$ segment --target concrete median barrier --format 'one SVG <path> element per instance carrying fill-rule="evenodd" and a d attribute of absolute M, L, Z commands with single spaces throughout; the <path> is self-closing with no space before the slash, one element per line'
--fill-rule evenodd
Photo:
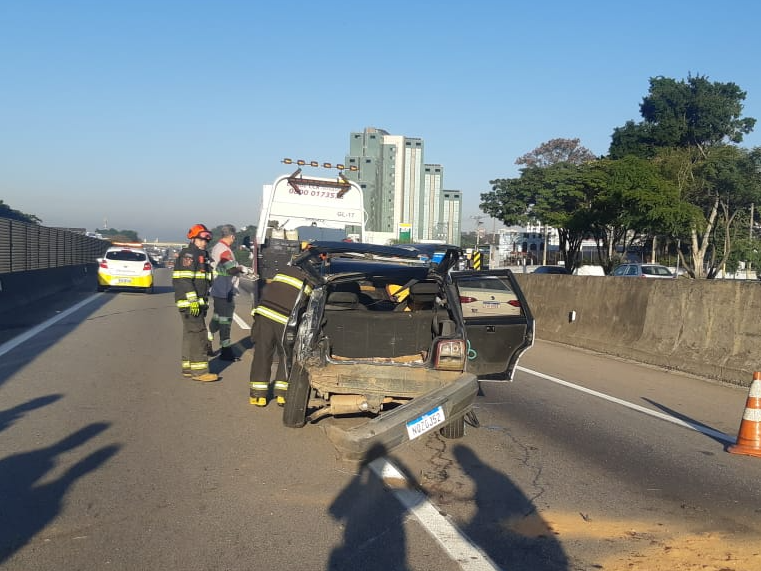
<path fill-rule="evenodd" d="M 580 276 L 515 274 L 535 316 L 537 338 L 583 348 L 748 387 L 753 372 L 761 366 L 761 283 L 750 281 L 677 279 L 665 280 Z"/>
<path fill-rule="evenodd" d="M 7 312 L 63 291 L 74 290 L 91 291 L 95 292 L 97 284 L 97 264 L 93 263 L 44 269 L 4 273 L 0 274 L 0 314 Z"/>

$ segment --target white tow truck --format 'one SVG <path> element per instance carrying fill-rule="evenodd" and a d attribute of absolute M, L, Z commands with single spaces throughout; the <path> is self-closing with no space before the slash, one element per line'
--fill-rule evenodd
<path fill-rule="evenodd" d="M 258 301 L 260 288 L 291 260 L 292 255 L 300 253 L 301 242 L 319 240 L 364 242 L 366 217 L 362 190 L 356 182 L 348 180 L 341 171 L 336 177 L 305 176 L 300 167 L 304 164 L 311 166 L 319 166 L 313 162 L 297 161 L 299 168 L 291 174 L 279 176 L 274 182 L 263 186 L 262 201 L 256 235 L 253 243 L 247 244 L 254 254 L 253 269 L 261 277 L 254 293 L 254 304 Z M 292 164 L 287 158 L 283 163 Z"/>

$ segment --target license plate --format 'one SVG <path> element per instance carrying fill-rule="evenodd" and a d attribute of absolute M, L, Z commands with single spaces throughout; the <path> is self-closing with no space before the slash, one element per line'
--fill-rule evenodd
<path fill-rule="evenodd" d="M 498 303 L 500 302 L 483 302 L 483 307 L 486 309 L 498 309 L 500 304 Z"/>
<path fill-rule="evenodd" d="M 442 424 L 445 420 L 445 416 L 442 407 L 439 406 L 406 423 L 409 439 L 411 440 L 418 437 L 432 429 L 438 425 Z"/>
<path fill-rule="evenodd" d="M 132 283 L 132 279 L 130 278 L 121 278 L 117 280 L 117 283 L 122 284 L 130 284 Z"/>

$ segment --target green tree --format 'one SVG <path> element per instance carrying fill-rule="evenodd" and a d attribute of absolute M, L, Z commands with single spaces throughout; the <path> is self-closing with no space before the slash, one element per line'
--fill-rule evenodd
<path fill-rule="evenodd" d="M 679 255 L 694 277 L 714 277 L 716 266 L 714 262 L 726 259 L 731 249 L 731 225 L 737 210 L 747 208 L 755 199 L 757 182 L 744 164 L 749 158 L 737 153 L 733 143 L 740 143 L 745 135 L 753 130 L 756 119 L 741 117 L 746 93 L 733 83 L 710 82 L 707 77 L 698 75 L 680 81 L 663 77 L 650 78 L 650 90 L 639 108 L 644 121 L 638 124 L 631 121 L 614 130 L 609 156 L 615 160 L 631 155 L 654 160 L 661 168 L 661 172 L 675 184 L 677 189 L 679 220 L 689 219 L 686 230 L 672 227 L 676 238 L 685 238 L 690 245 L 690 261 Z M 727 227 L 720 257 L 716 257 L 714 233 L 720 223 Z M 706 263 L 710 251 L 712 258 L 711 264 Z"/>
<path fill-rule="evenodd" d="M 705 192 L 704 209 L 710 210 L 712 216 L 715 211 L 716 228 L 711 245 L 711 256 L 708 264 L 706 277 L 714 278 L 731 257 L 733 237 L 743 236 L 743 232 L 738 233 L 733 227 L 738 217 L 742 219 L 751 208 L 761 200 L 761 180 L 758 175 L 761 170 L 761 148 L 757 148 L 752 151 L 728 145 L 713 148 L 705 160 L 696 167 L 697 177 L 703 181 Z M 703 242 L 702 247 L 707 247 Z"/>
<path fill-rule="evenodd" d="M 143 242 L 136 231 L 132 230 L 119 230 L 112 228 L 108 229 L 101 229 L 97 231 L 106 239 L 112 242 Z"/>
<path fill-rule="evenodd" d="M 564 254 L 566 267 L 570 272 L 575 266 L 583 239 L 588 235 L 592 198 L 590 194 L 595 190 L 579 166 L 564 162 L 545 167 L 533 166 L 522 169 L 520 177 L 509 179 L 498 179 L 491 181 L 492 191 L 481 194 L 480 210 L 508 225 L 525 225 L 538 220 L 558 231 L 560 251 Z"/>
<path fill-rule="evenodd" d="M 530 152 L 518 158 L 514 163 L 531 167 L 546 167 L 560 163 L 568 163 L 576 165 L 584 164 L 595 160 L 595 155 L 580 144 L 580 139 L 576 138 L 572 139 L 556 138 L 541 144 L 541 145 Z"/>
<path fill-rule="evenodd" d="M 5 218 L 29 223 L 36 224 L 40 224 L 43 220 L 34 215 L 24 213 L 12 208 L 2 200 L 0 200 L 0 218 Z"/>
<path fill-rule="evenodd" d="M 590 230 L 597 242 L 599 259 L 606 272 L 611 271 L 618 260 L 617 250 L 627 251 L 634 242 L 647 243 L 659 235 L 676 236 L 686 227 L 696 214 L 695 208 L 679 200 L 677 187 L 661 173 L 657 165 L 652 161 L 632 156 L 616 160 L 605 158 L 590 164 L 586 168 L 591 172 L 587 175 L 588 185 L 596 187 L 590 214 Z"/>
<path fill-rule="evenodd" d="M 546 142 L 516 160 L 516 164 L 524 165 L 520 177 L 512 179 L 498 179 L 491 181 L 492 191 L 481 195 L 481 210 L 508 225 L 523 225 L 537 221 L 558 231 L 560 249 L 564 254 L 565 263 L 569 271 L 573 269 L 583 240 L 588 234 L 591 201 L 590 192 L 594 192 L 594 185 L 585 177 L 586 171 L 580 167 L 595 161 L 595 156 L 587 149 L 580 145 L 580 140 L 557 138 Z"/>

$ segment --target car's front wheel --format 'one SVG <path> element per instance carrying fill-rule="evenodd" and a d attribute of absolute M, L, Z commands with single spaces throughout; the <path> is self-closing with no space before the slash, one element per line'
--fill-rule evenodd
<path fill-rule="evenodd" d="M 289 382 L 283 413 L 283 423 L 286 427 L 297 428 L 303 427 L 306 422 L 306 414 L 311 388 L 309 381 L 309 377 L 307 372 L 300 363 L 296 362 L 293 366 L 288 380 Z"/>

